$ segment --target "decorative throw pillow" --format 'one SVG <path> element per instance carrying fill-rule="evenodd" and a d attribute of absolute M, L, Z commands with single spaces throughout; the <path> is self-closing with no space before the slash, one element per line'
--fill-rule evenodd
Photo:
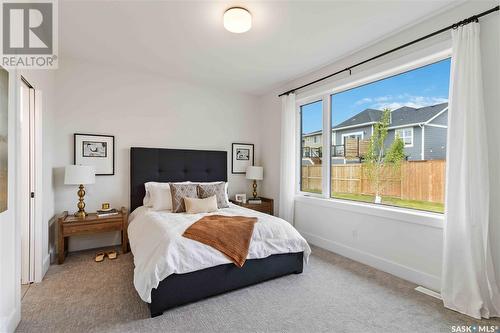
<path fill-rule="evenodd" d="M 217 199 L 217 204 L 218 208 L 225 208 L 229 207 L 226 197 L 226 187 L 224 181 L 219 183 L 209 184 L 197 184 L 198 192 L 198 197 L 203 198 L 207 198 L 215 195 Z"/>
<path fill-rule="evenodd" d="M 210 197 L 202 199 L 196 198 L 191 198 L 185 197 L 184 200 L 185 207 L 188 214 L 207 213 L 213 212 L 217 210 L 217 199 L 215 195 Z"/>
<path fill-rule="evenodd" d="M 213 182 L 190 182 L 199 185 L 211 185 L 215 184 L 224 183 L 225 185 L 225 199 L 226 203 L 229 203 L 228 186 L 228 182 L 220 181 L 217 181 Z"/>
<path fill-rule="evenodd" d="M 188 198 L 197 198 L 197 185 L 192 183 L 184 184 L 180 184 L 170 183 L 171 194 L 172 198 L 172 212 L 177 213 L 181 212 L 185 212 L 185 206 L 183 198 L 187 197 Z"/>

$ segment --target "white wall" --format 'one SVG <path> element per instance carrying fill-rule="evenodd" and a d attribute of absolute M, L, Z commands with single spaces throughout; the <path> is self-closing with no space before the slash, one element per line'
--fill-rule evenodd
<path fill-rule="evenodd" d="M 308 198 L 296 201 L 295 214 L 295 225 L 311 243 L 324 247 L 433 289 L 439 289 L 442 259 L 442 228 L 436 228 L 436 221 L 430 226 L 406 222 L 402 219 L 370 214 L 368 210 L 346 209 L 345 205 L 328 205 Z M 277 94 L 343 68 L 427 34 L 445 26 L 493 7 L 499 3 L 495 1 L 467 2 L 467 3 L 394 34 L 367 47 L 343 58 L 324 68 L 284 84 L 260 99 L 259 106 L 262 118 L 266 120 L 262 128 L 261 141 L 267 143 L 262 147 L 261 156 L 267 175 L 263 188 L 263 194 L 278 199 L 279 189 L 280 114 L 281 104 Z M 500 180 L 497 173 L 500 168 L 500 134 L 495 127 L 500 121 L 498 110 L 499 100 L 499 15 L 497 13 L 481 19 L 482 43 L 486 107 L 488 115 L 490 150 L 490 166 L 492 182 L 491 206 L 492 243 L 496 247 L 494 252 L 497 271 L 500 274 L 500 224 Z M 366 70 L 386 60 L 382 59 L 377 62 L 359 69 Z M 445 34 L 436 39 L 441 40 L 450 36 Z M 430 45 L 433 41 L 428 41 L 420 45 Z M 390 59 L 399 55 L 394 55 L 386 58 Z M 428 217 L 421 219 L 428 221 Z"/>
<path fill-rule="evenodd" d="M 65 210 L 74 211 L 77 203 L 76 187 L 63 185 L 63 166 L 73 163 L 73 133 L 109 134 L 115 136 L 116 159 L 114 176 L 98 176 L 94 185 L 87 186 L 86 202 L 88 211 L 95 211 L 102 202 L 110 202 L 113 207 L 129 206 L 129 150 L 130 146 L 228 150 L 229 191 L 231 195 L 250 191 L 250 184 L 243 175 L 230 175 L 231 142 L 247 142 L 255 144 L 256 164 L 259 160 L 258 128 L 259 120 L 255 110 L 255 97 L 166 79 L 154 73 L 147 73 L 105 65 L 100 65 L 74 60 L 64 59 L 56 75 L 57 97 L 57 110 L 54 129 L 55 211 L 59 213 Z M 116 232 L 105 235 L 94 235 L 70 238 L 69 247 L 70 251 L 119 243 L 119 236 Z"/>

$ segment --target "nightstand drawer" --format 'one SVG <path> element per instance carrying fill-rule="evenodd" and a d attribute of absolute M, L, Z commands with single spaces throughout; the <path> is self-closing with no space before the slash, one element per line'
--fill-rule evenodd
<path fill-rule="evenodd" d="M 77 234 L 79 235 L 84 234 L 90 234 L 100 232 L 113 231 L 122 229 L 123 223 L 122 221 L 108 221 L 99 223 L 82 225 L 78 224 L 72 225 L 71 222 L 63 225 L 63 232 L 64 236 L 69 236 Z"/>
<path fill-rule="evenodd" d="M 239 206 L 243 207 L 257 211 L 271 215 L 274 215 L 274 203 L 273 199 L 265 198 L 261 197 L 262 203 L 258 204 L 253 204 L 237 202 L 233 200 L 229 200 L 233 203 Z"/>
<path fill-rule="evenodd" d="M 265 213 L 270 214 L 271 209 L 269 204 L 261 203 L 263 204 L 245 204 L 245 206 L 243 207 L 248 208 L 257 211 Z"/>

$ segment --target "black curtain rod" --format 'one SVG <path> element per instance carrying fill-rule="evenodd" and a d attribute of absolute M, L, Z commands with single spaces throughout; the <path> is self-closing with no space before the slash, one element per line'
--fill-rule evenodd
<path fill-rule="evenodd" d="M 460 26 L 468 24 L 472 22 L 478 22 L 478 19 L 481 17 L 500 10 L 500 6 L 495 7 L 481 13 L 470 17 L 459 22 L 453 24 L 434 32 L 402 45 L 355 64 L 351 66 L 308 83 L 285 92 L 278 95 L 278 97 L 292 93 L 298 90 L 317 83 L 327 79 L 344 72 L 351 72 L 352 69 L 379 58 L 402 49 L 439 34 L 451 29 L 455 29 Z"/>

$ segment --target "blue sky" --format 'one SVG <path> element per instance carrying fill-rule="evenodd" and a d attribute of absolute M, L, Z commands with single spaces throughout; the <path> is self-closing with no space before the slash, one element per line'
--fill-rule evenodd
<path fill-rule="evenodd" d="M 334 126 L 368 108 L 379 109 L 388 108 L 394 110 L 402 106 L 409 106 L 417 108 L 447 102 L 448 98 L 450 70 L 450 59 L 446 59 L 439 62 L 362 86 L 336 94 L 332 95 L 332 121 Z M 322 110 L 321 102 L 316 102 L 302 107 L 302 132 L 307 133 L 322 129 Z"/>

